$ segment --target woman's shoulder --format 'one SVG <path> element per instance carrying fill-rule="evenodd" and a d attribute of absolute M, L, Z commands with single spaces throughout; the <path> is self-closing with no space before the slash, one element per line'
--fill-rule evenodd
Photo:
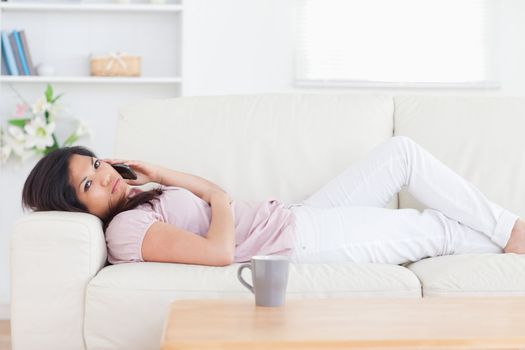
<path fill-rule="evenodd" d="M 152 205 L 145 203 L 140 204 L 134 208 L 120 212 L 113 217 L 109 223 L 106 231 L 110 231 L 114 230 L 118 228 L 120 229 L 124 227 L 128 229 L 132 229 L 135 227 L 141 227 L 144 223 L 148 223 L 154 220 L 162 220 L 162 216 L 158 207 L 153 200 Z M 164 193 L 159 196 L 159 200 L 162 200 Z"/>
<path fill-rule="evenodd" d="M 173 208 L 187 205 L 189 197 L 195 196 L 189 191 L 181 187 L 169 186 L 159 186 L 164 191 L 158 198 L 158 200 L 153 200 L 151 204 L 143 203 L 132 209 L 120 212 L 112 219 L 107 228 L 109 230 L 124 226 L 129 227 L 133 225 L 140 226 L 146 221 L 149 222 L 153 219 L 163 220 L 163 213 L 167 207 Z M 137 193 L 133 194 L 135 195 L 145 190 L 135 188 L 131 190 Z"/>

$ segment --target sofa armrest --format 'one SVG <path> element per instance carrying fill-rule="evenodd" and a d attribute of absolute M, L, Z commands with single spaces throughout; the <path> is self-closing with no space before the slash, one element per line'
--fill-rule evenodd
<path fill-rule="evenodd" d="M 85 298 L 85 291 L 88 283 L 106 263 L 107 250 L 101 222 L 98 218 L 89 214 L 54 211 L 56 212 L 37 212 L 26 215 L 15 223 L 11 240 L 11 314 L 12 344 L 14 350 L 35 349 L 66 349 L 70 350 L 85 349 L 83 330 Z"/>

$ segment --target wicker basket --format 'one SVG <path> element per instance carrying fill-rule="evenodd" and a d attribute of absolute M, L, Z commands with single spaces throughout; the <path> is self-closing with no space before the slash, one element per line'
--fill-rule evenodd
<path fill-rule="evenodd" d="M 91 56 L 90 61 L 90 71 L 92 76 L 140 76 L 141 72 L 141 57 L 120 53 L 116 53 L 100 56 Z"/>

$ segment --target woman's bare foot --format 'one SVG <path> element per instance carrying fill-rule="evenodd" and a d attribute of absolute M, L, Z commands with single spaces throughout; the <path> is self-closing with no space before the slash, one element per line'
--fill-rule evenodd
<path fill-rule="evenodd" d="M 504 249 L 504 253 L 510 253 L 525 254 L 525 223 L 520 217 L 516 222 L 512 230 L 511 235 L 508 242 Z"/>

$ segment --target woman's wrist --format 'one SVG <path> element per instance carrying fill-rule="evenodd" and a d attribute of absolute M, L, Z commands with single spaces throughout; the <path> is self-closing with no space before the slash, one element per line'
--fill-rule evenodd
<path fill-rule="evenodd" d="M 154 179 L 152 179 L 152 182 L 155 182 L 162 185 L 167 185 L 163 182 L 166 177 L 165 173 L 166 169 L 160 166 L 157 166 L 157 168 L 156 175 Z"/>

